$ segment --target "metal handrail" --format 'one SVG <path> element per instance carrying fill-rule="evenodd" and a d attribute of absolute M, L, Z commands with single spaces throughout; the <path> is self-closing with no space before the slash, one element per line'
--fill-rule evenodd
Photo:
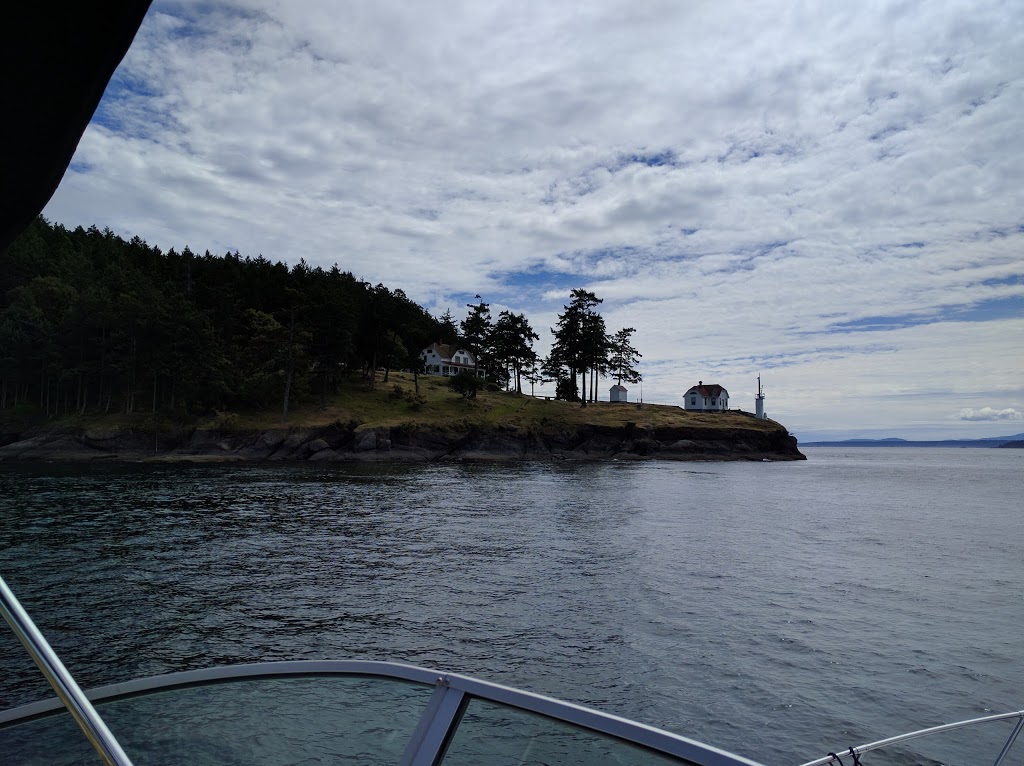
<path fill-rule="evenodd" d="M 0 576 L 0 612 L 19 640 L 24 646 L 74 720 L 107 766 L 132 766 L 132 763 L 97 712 L 8 586 Z"/>
<path fill-rule="evenodd" d="M 487 700 L 567 723 L 676 757 L 682 762 L 704 766 L 760 766 L 757 762 L 673 733 L 607 713 L 537 694 L 457 674 L 448 674 L 402 663 L 377 661 L 308 660 L 304 661 L 279 661 L 186 671 L 110 685 L 86 693 L 94 702 L 108 702 L 158 691 L 259 678 L 341 675 L 388 678 L 436 686 L 437 704 L 429 704 L 412 738 L 412 747 L 402 762 L 416 765 L 433 763 L 438 751 L 458 724 L 458 717 L 450 714 L 462 697 Z M 0 712 L 0 728 L 58 712 L 61 708 L 59 701 L 51 699 Z"/>
<path fill-rule="evenodd" d="M 1017 719 L 1017 723 L 1004 744 L 993 766 L 999 766 L 1005 758 L 1024 726 L 1024 710 L 1020 710 L 972 719 L 926 728 L 849 748 L 837 752 L 840 756 L 851 752 L 859 756 L 866 752 L 909 740 L 975 725 L 997 721 Z M 835 759 L 831 754 L 802 764 L 800 766 L 823 766 L 830 763 L 835 763 Z"/>

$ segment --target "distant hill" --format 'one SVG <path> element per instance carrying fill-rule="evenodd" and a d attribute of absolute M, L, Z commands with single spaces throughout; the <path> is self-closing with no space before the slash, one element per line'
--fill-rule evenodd
<path fill-rule="evenodd" d="M 873 445 L 878 442 L 899 443 L 906 443 L 905 439 L 891 437 L 879 440 L 873 439 L 854 439 L 846 440 L 842 443 L 869 443 Z"/>
<path fill-rule="evenodd" d="M 804 442 L 801 446 L 814 447 L 818 446 L 835 447 L 942 447 L 965 448 L 989 448 L 1000 447 L 1012 442 L 1024 442 L 1024 434 L 1016 434 L 1011 436 L 997 437 L 988 437 L 976 439 L 946 440 L 916 441 L 892 437 L 880 439 L 852 439 L 837 441 Z"/>

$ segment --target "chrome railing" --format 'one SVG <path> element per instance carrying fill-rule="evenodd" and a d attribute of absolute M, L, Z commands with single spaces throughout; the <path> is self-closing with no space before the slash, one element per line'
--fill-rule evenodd
<path fill-rule="evenodd" d="M 859 756 L 867 751 L 875 750 L 910 740 L 968 727 L 997 721 L 1018 719 L 992 766 L 1000 766 L 1003 762 L 1024 726 L 1024 710 L 971 719 L 927 728 L 845 749 L 805 763 L 800 766 L 822 766 L 836 763 L 836 756 L 854 755 Z"/>
<path fill-rule="evenodd" d="M 74 720 L 107 766 L 132 766 L 132 763 L 97 712 L 8 586 L 0 576 L 0 612 L 19 640 L 24 646 Z"/>

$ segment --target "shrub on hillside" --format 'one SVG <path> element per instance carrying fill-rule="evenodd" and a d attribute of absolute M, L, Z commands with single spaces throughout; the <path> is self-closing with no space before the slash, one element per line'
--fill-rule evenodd
<path fill-rule="evenodd" d="M 478 391 L 485 386 L 483 381 L 470 372 L 463 372 L 456 376 L 449 378 L 449 385 L 452 390 L 460 394 L 465 398 L 472 399 L 476 397 Z"/>

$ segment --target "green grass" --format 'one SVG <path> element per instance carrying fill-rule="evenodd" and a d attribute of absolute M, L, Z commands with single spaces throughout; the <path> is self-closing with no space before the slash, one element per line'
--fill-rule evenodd
<path fill-rule="evenodd" d="M 576 403 L 540 399 L 508 392 L 480 391 L 475 399 L 466 399 L 449 389 L 447 378 L 420 376 L 420 395 L 416 396 L 412 374 L 391 372 L 388 384 L 379 372 L 375 391 L 368 391 L 367 380 L 356 374 L 343 378 L 337 393 L 328 399 L 327 407 L 321 409 L 315 396 L 291 408 L 287 427 L 314 428 L 337 423 L 367 427 L 420 427 L 463 432 L 471 427 L 498 427 L 519 432 L 552 433 L 582 426 L 622 427 L 629 423 L 648 428 L 672 428 L 683 427 L 771 431 L 781 427 L 773 421 L 760 421 L 746 414 L 685 412 L 681 407 L 671 405 L 601 402 L 583 407 Z M 236 411 L 175 423 L 169 418 L 147 412 L 73 415 L 47 420 L 40 417 L 13 417 L 7 422 L 24 426 L 64 426 L 86 428 L 126 428 L 163 431 L 183 426 L 236 431 L 261 431 L 282 427 L 281 411 L 276 407 L 270 410 Z"/>
<path fill-rule="evenodd" d="M 583 407 L 576 403 L 540 399 L 508 392 L 480 391 L 475 399 L 465 399 L 451 390 L 445 378 L 420 376 L 420 400 L 415 399 L 413 375 L 392 372 L 386 385 L 379 373 L 376 390 L 369 391 L 365 380 L 356 375 L 343 381 L 339 393 L 330 399 L 325 410 L 311 404 L 294 408 L 290 413 L 289 426 L 313 427 L 331 424 L 356 422 L 367 427 L 419 426 L 444 429 L 463 430 L 468 426 L 502 427 L 520 431 L 546 432 L 584 425 L 622 427 L 629 423 L 648 428 L 691 427 L 722 429 L 740 428 L 769 431 L 779 428 L 773 421 L 760 421 L 741 413 L 704 413 L 686 412 L 681 407 L 669 405 L 601 402 Z M 259 430 L 280 425 L 280 413 L 239 413 L 241 426 Z"/>

